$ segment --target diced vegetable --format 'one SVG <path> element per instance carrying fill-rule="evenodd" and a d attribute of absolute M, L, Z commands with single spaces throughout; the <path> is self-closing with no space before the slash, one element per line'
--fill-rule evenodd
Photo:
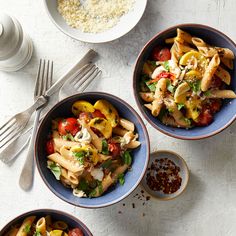
<path fill-rule="evenodd" d="M 117 111 L 112 104 L 105 100 L 101 99 L 102 100 L 99 100 L 95 103 L 94 108 L 101 111 L 101 112 L 106 118 L 110 123 L 112 127 L 116 127 L 118 125 L 119 121 L 119 116 Z"/>
<path fill-rule="evenodd" d="M 83 100 L 80 100 L 76 102 L 72 105 L 72 111 L 74 115 L 78 117 L 80 112 L 91 112 L 91 113 L 95 111 L 95 109 L 92 104 L 88 102 Z"/>

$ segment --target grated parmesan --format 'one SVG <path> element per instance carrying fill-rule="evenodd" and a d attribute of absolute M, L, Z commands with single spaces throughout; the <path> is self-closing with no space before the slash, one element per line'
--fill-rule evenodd
<path fill-rule="evenodd" d="M 58 0 L 58 11 L 62 16 L 65 20 L 69 26 L 79 29 L 84 32 L 91 33 L 97 33 L 105 31 L 115 26 L 119 21 L 121 17 L 129 12 L 132 8 L 135 0 L 82 0 L 84 1 L 76 0 Z"/>

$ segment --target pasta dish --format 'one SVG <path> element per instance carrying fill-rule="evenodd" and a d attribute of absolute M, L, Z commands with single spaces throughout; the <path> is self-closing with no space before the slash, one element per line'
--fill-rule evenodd
<path fill-rule="evenodd" d="M 47 216 L 39 218 L 35 216 L 29 216 L 25 218 L 21 224 L 18 224 L 11 227 L 11 229 L 3 236 L 49 236 L 47 235 L 54 236 L 84 236 L 83 232 L 80 228 L 76 228 L 70 229 L 67 223 L 63 221 L 53 221 L 53 220 L 50 215 L 47 215 Z"/>
<path fill-rule="evenodd" d="M 140 96 L 145 102 L 144 106 L 149 110 L 153 116 L 157 118 L 166 125 L 174 127 L 189 128 L 197 126 L 208 126 L 213 120 L 214 114 L 220 110 L 222 105 L 222 99 L 229 98 L 236 98 L 236 94 L 227 88 L 231 82 L 230 72 L 233 68 L 234 53 L 229 49 L 209 45 L 200 38 L 194 37 L 181 29 L 177 29 L 177 36 L 173 38 L 169 38 L 165 40 L 166 45 L 154 47 L 149 59 L 143 64 L 142 77 L 140 83 Z"/>
<path fill-rule="evenodd" d="M 52 123 L 52 129 L 46 145 L 47 153 L 47 165 L 57 179 L 61 181 L 63 185 L 73 189 L 73 195 L 80 197 L 96 197 L 100 196 L 112 185 L 118 182 L 123 185 L 125 181 L 124 173 L 131 167 L 132 161 L 132 155 L 130 150 L 136 148 L 140 145 L 134 124 L 130 121 L 120 117 L 114 106 L 106 100 L 100 99 L 94 105 L 87 101 L 83 100 L 76 101 L 72 106 L 72 117 L 54 119 Z"/>

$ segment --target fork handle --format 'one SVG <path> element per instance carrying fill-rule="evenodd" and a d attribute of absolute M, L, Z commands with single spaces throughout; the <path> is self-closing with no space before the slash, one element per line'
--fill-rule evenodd
<path fill-rule="evenodd" d="M 25 162 L 21 173 L 19 181 L 19 185 L 23 190 L 27 191 L 31 189 L 33 183 L 34 171 L 34 146 L 35 136 L 38 126 L 39 119 L 40 115 L 41 109 L 37 109 L 39 110 L 36 110 L 32 133 L 29 145 Z"/>
<path fill-rule="evenodd" d="M 37 98 L 37 99 L 32 106 L 27 109 L 26 111 L 31 114 L 36 110 L 40 108 L 47 103 L 48 99 L 48 98 L 44 96 L 41 96 Z"/>

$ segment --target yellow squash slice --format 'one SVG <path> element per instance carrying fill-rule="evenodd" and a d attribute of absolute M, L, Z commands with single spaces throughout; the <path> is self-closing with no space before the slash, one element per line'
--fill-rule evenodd
<path fill-rule="evenodd" d="M 196 51 L 191 51 L 186 53 L 181 57 L 181 58 L 179 62 L 179 64 L 184 66 L 188 64 L 187 63 L 193 58 L 196 58 L 201 64 L 206 62 L 207 60 L 202 54 Z"/>
<path fill-rule="evenodd" d="M 95 110 L 95 109 L 92 104 L 84 100 L 80 100 L 76 102 L 72 105 L 72 111 L 75 116 L 78 116 L 80 112 L 94 112 Z"/>
<path fill-rule="evenodd" d="M 116 127 L 118 125 L 119 121 L 119 116 L 117 111 L 112 104 L 111 104 L 105 100 L 101 99 L 102 100 L 98 100 L 94 105 L 94 108 L 101 111 L 101 112 L 106 118 L 110 123 L 112 127 Z"/>
<path fill-rule="evenodd" d="M 193 100 L 189 100 L 185 103 L 187 112 L 186 114 L 187 118 L 190 118 L 194 120 L 195 122 L 200 114 L 201 108 L 201 101 L 198 99 L 191 99 Z"/>
<path fill-rule="evenodd" d="M 106 139 L 110 138 L 112 134 L 112 128 L 111 123 L 107 120 L 103 118 L 95 118 L 90 121 L 89 126 L 95 128 L 101 132 Z"/>
<path fill-rule="evenodd" d="M 68 234 L 61 230 L 53 230 L 52 231 L 51 230 L 49 234 L 51 235 L 49 236 L 68 236 Z"/>

